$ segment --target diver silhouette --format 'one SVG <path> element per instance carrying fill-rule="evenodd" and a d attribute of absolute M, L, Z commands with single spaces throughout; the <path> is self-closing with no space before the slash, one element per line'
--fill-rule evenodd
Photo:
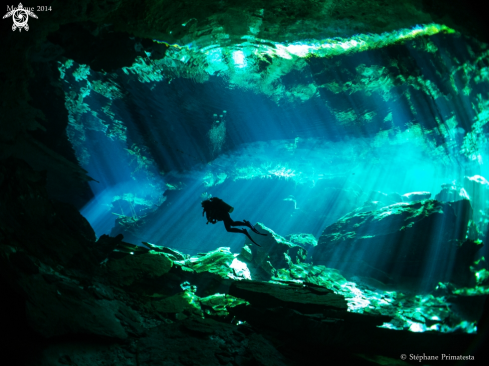
<path fill-rule="evenodd" d="M 231 228 L 233 226 L 245 226 L 249 228 L 254 232 L 260 235 L 266 236 L 268 234 L 263 234 L 257 231 L 250 222 L 246 220 L 240 221 L 233 221 L 230 216 L 230 213 L 233 212 L 234 208 L 226 203 L 221 199 L 217 197 L 211 197 L 210 199 L 202 201 L 203 212 L 202 215 L 206 214 L 207 222 L 206 224 L 210 223 L 214 224 L 218 221 L 223 221 L 225 228 L 228 232 L 242 233 L 246 235 L 255 245 L 259 246 L 251 237 L 246 229 Z"/>

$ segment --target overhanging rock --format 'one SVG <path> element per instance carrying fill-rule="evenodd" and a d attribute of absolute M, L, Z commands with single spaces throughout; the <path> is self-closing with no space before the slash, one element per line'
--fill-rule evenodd
<path fill-rule="evenodd" d="M 411 284 L 431 286 L 440 281 L 448 281 L 458 261 L 466 262 L 462 257 L 474 255 L 473 250 L 462 250 L 472 210 L 469 200 L 444 203 L 434 200 L 425 200 L 412 203 L 400 203 L 365 212 L 351 212 L 326 228 L 320 238 L 312 256 L 314 264 L 321 264 L 355 274 L 372 277 L 384 282 L 397 283 L 407 281 Z"/>

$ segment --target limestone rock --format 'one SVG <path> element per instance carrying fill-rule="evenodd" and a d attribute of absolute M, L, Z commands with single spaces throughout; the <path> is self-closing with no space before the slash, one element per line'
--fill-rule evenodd
<path fill-rule="evenodd" d="M 403 202 L 403 200 L 402 196 L 397 193 L 385 193 L 378 191 L 372 191 L 369 196 L 368 194 L 367 201 L 372 201 L 381 202 L 385 204 L 386 205 L 393 204 L 401 202 Z"/>
<path fill-rule="evenodd" d="M 44 366 L 59 365 L 98 366 L 114 364 L 119 365 L 130 366 L 137 365 L 136 346 L 137 342 L 133 341 L 122 344 L 119 342 L 100 342 L 97 338 L 79 340 L 65 339 L 61 342 L 54 342 L 48 345 L 42 352 L 38 360 L 38 366 Z"/>
<path fill-rule="evenodd" d="M 231 285 L 229 292 L 232 295 L 249 301 L 253 306 L 274 308 L 281 306 L 297 310 L 306 313 L 315 313 L 323 311 L 328 308 L 333 309 L 341 309 L 345 310 L 347 307 L 344 297 L 336 294 L 331 290 L 324 287 L 311 285 L 307 286 L 300 284 L 292 284 L 288 285 L 273 283 L 268 283 L 253 281 L 248 281 L 244 282 L 236 282 Z"/>
<path fill-rule="evenodd" d="M 164 275 L 172 268 L 173 264 L 172 260 L 164 253 L 153 251 L 149 251 L 148 253 L 137 255 L 126 255 L 125 258 L 109 260 L 107 265 L 107 269 L 112 279 L 126 286 L 130 285 L 145 278 L 156 278 Z"/>
<path fill-rule="evenodd" d="M 453 203 L 444 203 L 434 200 L 426 200 L 408 204 L 404 203 L 387 206 L 375 211 L 365 212 L 352 212 L 326 228 L 320 238 L 312 256 L 314 264 L 323 264 L 329 267 L 338 268 L 350 273 L 374 278 L 385 283 L 390 281 L 399 282 L 401 278 L 430 286 L 435 283 L 446 279 L 444 273 L 445 264 L 457 254 L 455 260 L 464 261 L 464 255 L 473 256 L 473 251 L 461 252 L 456 247 L 464 241 L 472 209 L 469 200 L 464 200 Z M 423 272 L 425 266 L 431 266 L 431 274 L 427 276 Z M 428 235 L 435 231 L 437 235 Z"/>
<path fill-rule="evenodd" d="M 185 291 L 170 297 L 161 300 L 155 301 L 150 302 L 147 307 L 158 313 L 171 314 L 183 313 L 185 312 L 196 315 L 202 315 L 202 311 L 199 305 L 198 297 L 190 291 Z"/>
<path fill-rule="evenodd" d="M 274 269 L 287 267 L 290 260 L 295 263 L 298 260 L 304 260 L 306 256 L 306 252 L 301 246 L 290 242 L 262 224 L 258 222 L 254 227 L 261 233 L 267 234 L 267 236 L 258 235 L 249 230 L 250 235 L 259 246 L 254 245 L 247 237 L 245 240 L 245 246 L 237 258 L 246 263 L 252 272 L 252 277 L 259 276 L 264 279 L 271 277 Z"/>
<path fill-rule="evenodd" d="M 146 242 L 141 243 L 143 244 L 151 249 L 168 254 L 172 260 L 177 261 L 185 260 L 188 256 L 184 254 L 177 250 L 163 246 L 159 246 Z"/>
<path fill-rule="evenodd" d="M 146 336 L 140 339 L 138 347 L 138 366 L 163 365 L 245 365 L 249 364 L 266 365 L 283 365 L 283 363 L 275 362 L 273 356 L 281 355 L 267 340 L 260 337 L 251 342 L 245 334 L 245 330 L 241 331 L 243 327 L 249 335 L 254 333 L 249 327 L 243 326 L 237 327 L 233 325 L 215 321 L 211 319 L 188 318 L 180 323 L 165 324 L 149 330 Z M 264 364 L 259 362 L 263 357 L 262 353 L 255 355 L 258 347 L 267 351 L 273 358 Z"/>
<path fill-rule="evenodd" d="M 121 305 L 117 300 L 97 300 L 81 289 L 74 283 L 64 281 L 54 284 L 48 284 L 40 274 L 24 278 L 19 284 L 27 297 L 26 313 L 34 329 L 45 337 L 59 336 L 69 334 L 89 334 L 124 339 L 129 336 L 116 316 Z"/>
<path fill-rule="evenodd" d="M 358 207 L 352 211 L 356 213 L 373 211 L 377 210 L 389 205 L 381 201 L 366 201 L 362 206 Z"/>
<path fill-rule="evenodd" d="M 204 255 L 196 257 L 192 257 L 184 262 L 184 265 L 188 266 L 194 270 L 198 273 L 205 272 L 215 273 L 225 277 L 233 273 L 230 267 L 235 257 L 230 251 L 229 248 L 217 248 L 217 249 L 204 254 Z"/>
<path fill-rule="evenodd" d="M 488 219 L 489 215 L 489 182 L 483 177 L 479 175 L 475 175 L 471 177 L 466 176 L 464 179 L 463 184 L 465 190 L 470 198 L 474 210 L 474 214 L 473 219 L 478 226 L 480 231 L 484 233 L 487 237 L 487 232 L 488 228 L 486 220 Z"/>
<path fill-rule="evenodd" d="M 238 255 L 230 252 L 230 248 L 221 247 L 204 254 L 193 256 L 185 260 L 174 262 L 179 269 L 192 273 L 194 278 L 191 280 L 195 281 L 196 274 L 203 274 L 199 277 L 202 281 L 205 277 L 207 279 L 203 282 L 212 280 L 213 283 L 221 283 L 218 285 L 228 287 L 231 280 L 251 279 L 250 272 L 246 264 L 238 259 Z"/>
<path fill-rule="evenodd" d="M 441 202 L 454 202 L 460 200 L 465 199 L 469 200 L 470 198 L 464 188 L 451 184 L 443 184 L 441 190 L 435 197 L 435 199 Z"/>
<path fill-rule="evenodd" d="M 470 197 L 477 200 L 480 196 L 485 196 L 489 190 L 489 182 L 483 177 L 479 175 L 475 175 L 470 177 L 465 175 L 464 179 L 463 184 Z"/>
<path fill-rule="evenodd" d="M 429 192 L 421 191 L 423 192 L 413 192 L 402 195 L 402 198 L 403 202 L 414 202 L 423 200 L 428 199 L 431 197 L 431 193 Z"/>
<path fill-rule="evenodd" d="M 252 334 L 249 339 L 248 346 L 249 349 L 258 363 L 259 364 L 265 366 L 278 366 L 287 365 L 288 363 L 283 355 L 275 349 L 271 343 L 265 338 L 261 335 L 257 334 Z"/>
<path fill-rule="evenodd" d="M 287 235 L 285 238 L 293 244 L 301 246 L 304 249 L 308 251 L 317 245 L 317 240 L 312 234 L 308 234 L 303 233 L 299 234 L 295 234 Z"/>

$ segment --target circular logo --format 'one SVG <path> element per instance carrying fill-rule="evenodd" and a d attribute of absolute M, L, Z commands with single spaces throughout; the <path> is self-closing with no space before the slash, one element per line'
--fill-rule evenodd
<path fill-rule="evenodd" d="M 404 360 L 407 358 L 406 354 L 401 354 L 400 357 L 403 361 Z"/>
<path fill-rule="evenodd" d="M 19 28 L 23 28 L 27 25 L 28 19 L 28 15 L 27 11 L 20 6 L 19 8 L 13 11 L 12 15 L 13 21 L 15 26 Z"/>

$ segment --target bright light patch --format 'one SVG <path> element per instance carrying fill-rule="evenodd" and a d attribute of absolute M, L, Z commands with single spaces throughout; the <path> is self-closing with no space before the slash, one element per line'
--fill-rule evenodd
<path fill-rule="evenodd" d="M 231 264 L 230 266 L 238 276 L 242 276 L 247 279 L 250 280 L 252 279 L 251 276 L 250 272 L 247 266 L 244 262 L 242 262 L 235 258 Z"/>
<path fill-rule="evenodd" d="M 338 37 L 333 39 L 311 40 L 309 44 L 299 43 L 285 44 L 275 43 L 262 39 L 246 37 L 241 37 L 250 40 L 246 46 L 256 49 L 259 54 L 266 54 L 283 58 L 290 59 L 292 54 L 298 57 L 307 57 L 312 55 L 321 57 L 330 56 L 376 48 L 383 47 L 397 42 L 415 38 L 420 36 L 433 35 L 440 32 L 451 33 L 455 33 L 454 30 L 444 25 L 432 23 L 425 25 L 418 25 L 410 29 L 406 28 L 380 34 L 361 34 L 355 35 L 348 39 L 343 39 Z M 211 45 L 202 41 L 197 41 L 192 51 L 201 53 Z M 154 40 L 155 42 L 177 48 L 183 51 L 190 51 L 190 45 L 185 45 L 181 46 L 176 44 L 171 45 L 164 41 L 158 40 Z M 234 51 L 233 58 L 236 64 L 242 64 L 242 62 L 236 62 L 235 54 L 240 54 L 244 62 L 244 55 L 242 51 Z M 225 38 L 229 37 L 229 34 L 222 37 Z M 225 46 L 221 49 L 225 50 Z"/>
<path fill-rule="evenodd" d="M 216 48 L 218 49 L 212 49 L 206 52 L 208 55 L 208 57 L 207 58 L 210 63 L 218 63 L 223 61 L 222 57 L 222 53 L 220 48 Z"/>
<path fill-rule="evenodd" d="M 309 52 L 310 46 L 303 44 L 292 44 L 286 47 L 286 48 L 288 52 L 295 55 L 299 57 L 306 57 Z"/>
<path fill-rule="evenodd" d="M 412 323 L 410 327 L 409 328 L 410 331 L 415 332 L 424 332 L 426 327 L 423 325 L 419 323 Z"/>
<path fill-rule="evenodd" d="M 233 54 L 232 54 L 235 66 L 239 68 L 242 68 L 246 66 L 246 60 L 243 51 L 238 50 L 238 51 L 233 52 Z"/>

